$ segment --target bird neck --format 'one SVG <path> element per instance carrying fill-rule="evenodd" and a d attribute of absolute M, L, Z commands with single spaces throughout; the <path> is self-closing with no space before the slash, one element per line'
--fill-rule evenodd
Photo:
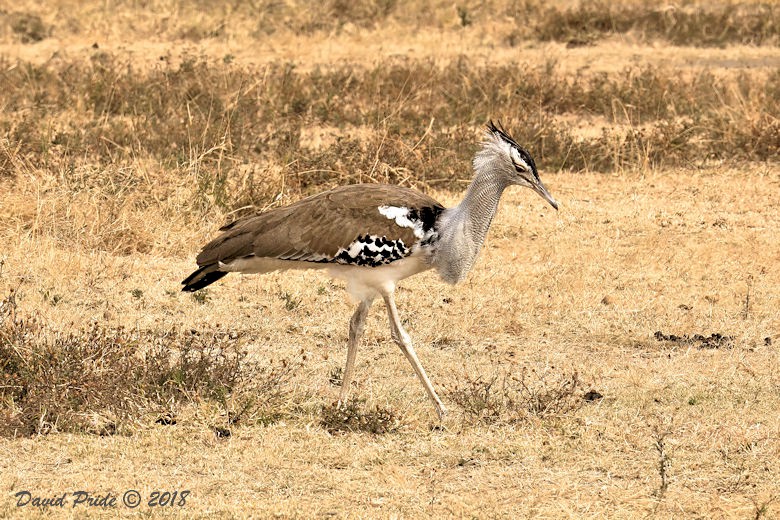
<path fill-rule="evenodd" d="M 466 224 L 466 234 L 481 246 L 497 210 L 500 199 L 507 186 L 489 165 L 478 170 L 463 199 L 454 209 Z"/>
<path fill-rule="evenodd" d="M 490 225 L 496 213 L 501 196 L 507 185 L 496 172 L 495 168 L 489 162 L 477 168 L 475 176 L 460 204 L 448 210 L 443 216 L 439 231 L 440 241 L 435 261 L 440 274 L 447 282 L 456 283 L 464 278 L 473 265 L 483 245 Z"/>

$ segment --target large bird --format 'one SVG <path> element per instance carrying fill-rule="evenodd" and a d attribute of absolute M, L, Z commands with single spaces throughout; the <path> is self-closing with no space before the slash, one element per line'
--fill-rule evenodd
<path fill-rule="evenodd" d="M 261 273 L 289 269 L 325 269 L 330 276 L 345 280 L 347 290 L 359 303 L 350 321 L 347 359 L 340 392 L 340 402 L 344 403 L 349 391 L 358 347 L 369 308 L 376 297 L 383 298 L 388 313 L 391 335 L 412 365 L 441 419 L 446 412 L 416 354 L 409 336 L 402 326 L 394 299 L 394 291 L 399 281 L 429 269 L 435 269 L 444 281 L 453 284 L 463 280 L 472 267 L 480 251 L 504 190 L 514 184 L 532 189 L 557 210 L 558 205 L 541 181 L 532 157 L 502 129 L 490 122 L 483 142 L 473 161 L 474 177 L 462 201 L 456 207 L 446 208 L 431 197 L 412 189 L 394 185 L 360 184 L 343 186 L 309 197 L 290 205 L 238 220 L 222 228 L 222 233 L 206 245 L 196 258 L 199 268 L 182 282 L 184 291 L 196 291 L 232 272 Z"/>

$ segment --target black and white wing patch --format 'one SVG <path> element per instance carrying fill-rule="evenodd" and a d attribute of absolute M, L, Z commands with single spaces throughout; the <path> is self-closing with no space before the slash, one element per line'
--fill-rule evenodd
<path fill-rule="evenodd" d="M 385 236 L 380 237 L 373 235 L 361 235 L 353 242 L 348 247 L 340 249 L 334 259 L 336 263 L 374 267 L 387 264 L 400 259 L 410 254 L 411 250 L 404 244 L 403 240 L 390 240 Z"/>
<path fill-rule="evenodd" d="M 333 260 L 338 263 L 374 267 L 387 264 L 410 255 L 419 247 L 427 245 L 435 241 L 438 237 L 435 228 L 436 219 L 443 208 L 435 207 L 426 207 L 418 210 L 400 206 L 390 206 L 384 205 L 377 208 L 379 213 L 389 220 L 394 221 L 399 228 L 399 235 L 408 235 L 408 230 L 412 231 L 414 239 L 407 245 L 402 238 L 390 239 L 385 235 L 381 236 L 368 234 L 359 236 L 347 246 L 340 248 Z"/>

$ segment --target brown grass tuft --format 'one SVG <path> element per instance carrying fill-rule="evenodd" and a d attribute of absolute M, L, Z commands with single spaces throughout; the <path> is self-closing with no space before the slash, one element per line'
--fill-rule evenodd
<path fill-rule="evenodd" d="M 378 435 L 395 432 L 400 426 L 400 418 L 394 410 L 378 405 L 367 407 L 364 399 L 352 398 L 340 405 L 336 402 L 329 405 L 323 405 L 321 412 L 321 424 L 329 433 L 360 432 L 365 432 Z"/>
<path fill-rule="evenodd" d="M 128 431 L 132 424 L 162 410 L 176 409 L 187 403 L 204 400 L 224 406 L 230 426 L 242 422 L 269 424 L 282 417 L 289 377 L 299 365 L 284 359 L 278 364 L 249 362 L 240 335 L 218 331 L 159 332 L 104 328 L 96 323 L 85 329 L 63 333 L 52 330 L 36 318 L 22 315 L 18 310 L 15 296 L 12 292 L 0 304 L 0 409 L 5 419 L 0 434 L 12 436 L 67 431 L 87 432 L 105 435 Z"/>
<path fill-rule="evenodd" d="M 11 30 L 21 43 L 26 44 L 34 43 L 40 41 L 49 36 L 50 30 L 44 23 L 39 15 L 27 12 L 15 12 L 8 14 L 7 20 L 10 25 Z"/>
<path fill-rule="evenodd" d="M 539 369 L 524 367 L 518 372 L 494 369 L 491 376 L 478 375 L 474 378 L 466 374 L 447 394 L 450 400 L 462 410 L 466 423 L 513 423 L 527 421 L 530 417 L 545 418 L 575 413 L 583 404 L 582 387 L 577 372 L 566 372 L 551 366 Z"/>

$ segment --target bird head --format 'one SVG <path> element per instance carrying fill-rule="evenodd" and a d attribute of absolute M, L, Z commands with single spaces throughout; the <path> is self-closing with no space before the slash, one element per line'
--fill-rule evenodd
<path fill-rule="evenodd" d="M 474 161 L 475 170 L 488 168 L 501 177 L 503 182 L 507 185 L 518 185 L 532 189 L 550 204 L 553 208 L 558 209 L 558 204 L 541 181 L 533 159 L 528 152 L 519 145 L 504 129 L 490 121 L 487 127 L 488 131 L 482 149 L 477 154 Z"/>

